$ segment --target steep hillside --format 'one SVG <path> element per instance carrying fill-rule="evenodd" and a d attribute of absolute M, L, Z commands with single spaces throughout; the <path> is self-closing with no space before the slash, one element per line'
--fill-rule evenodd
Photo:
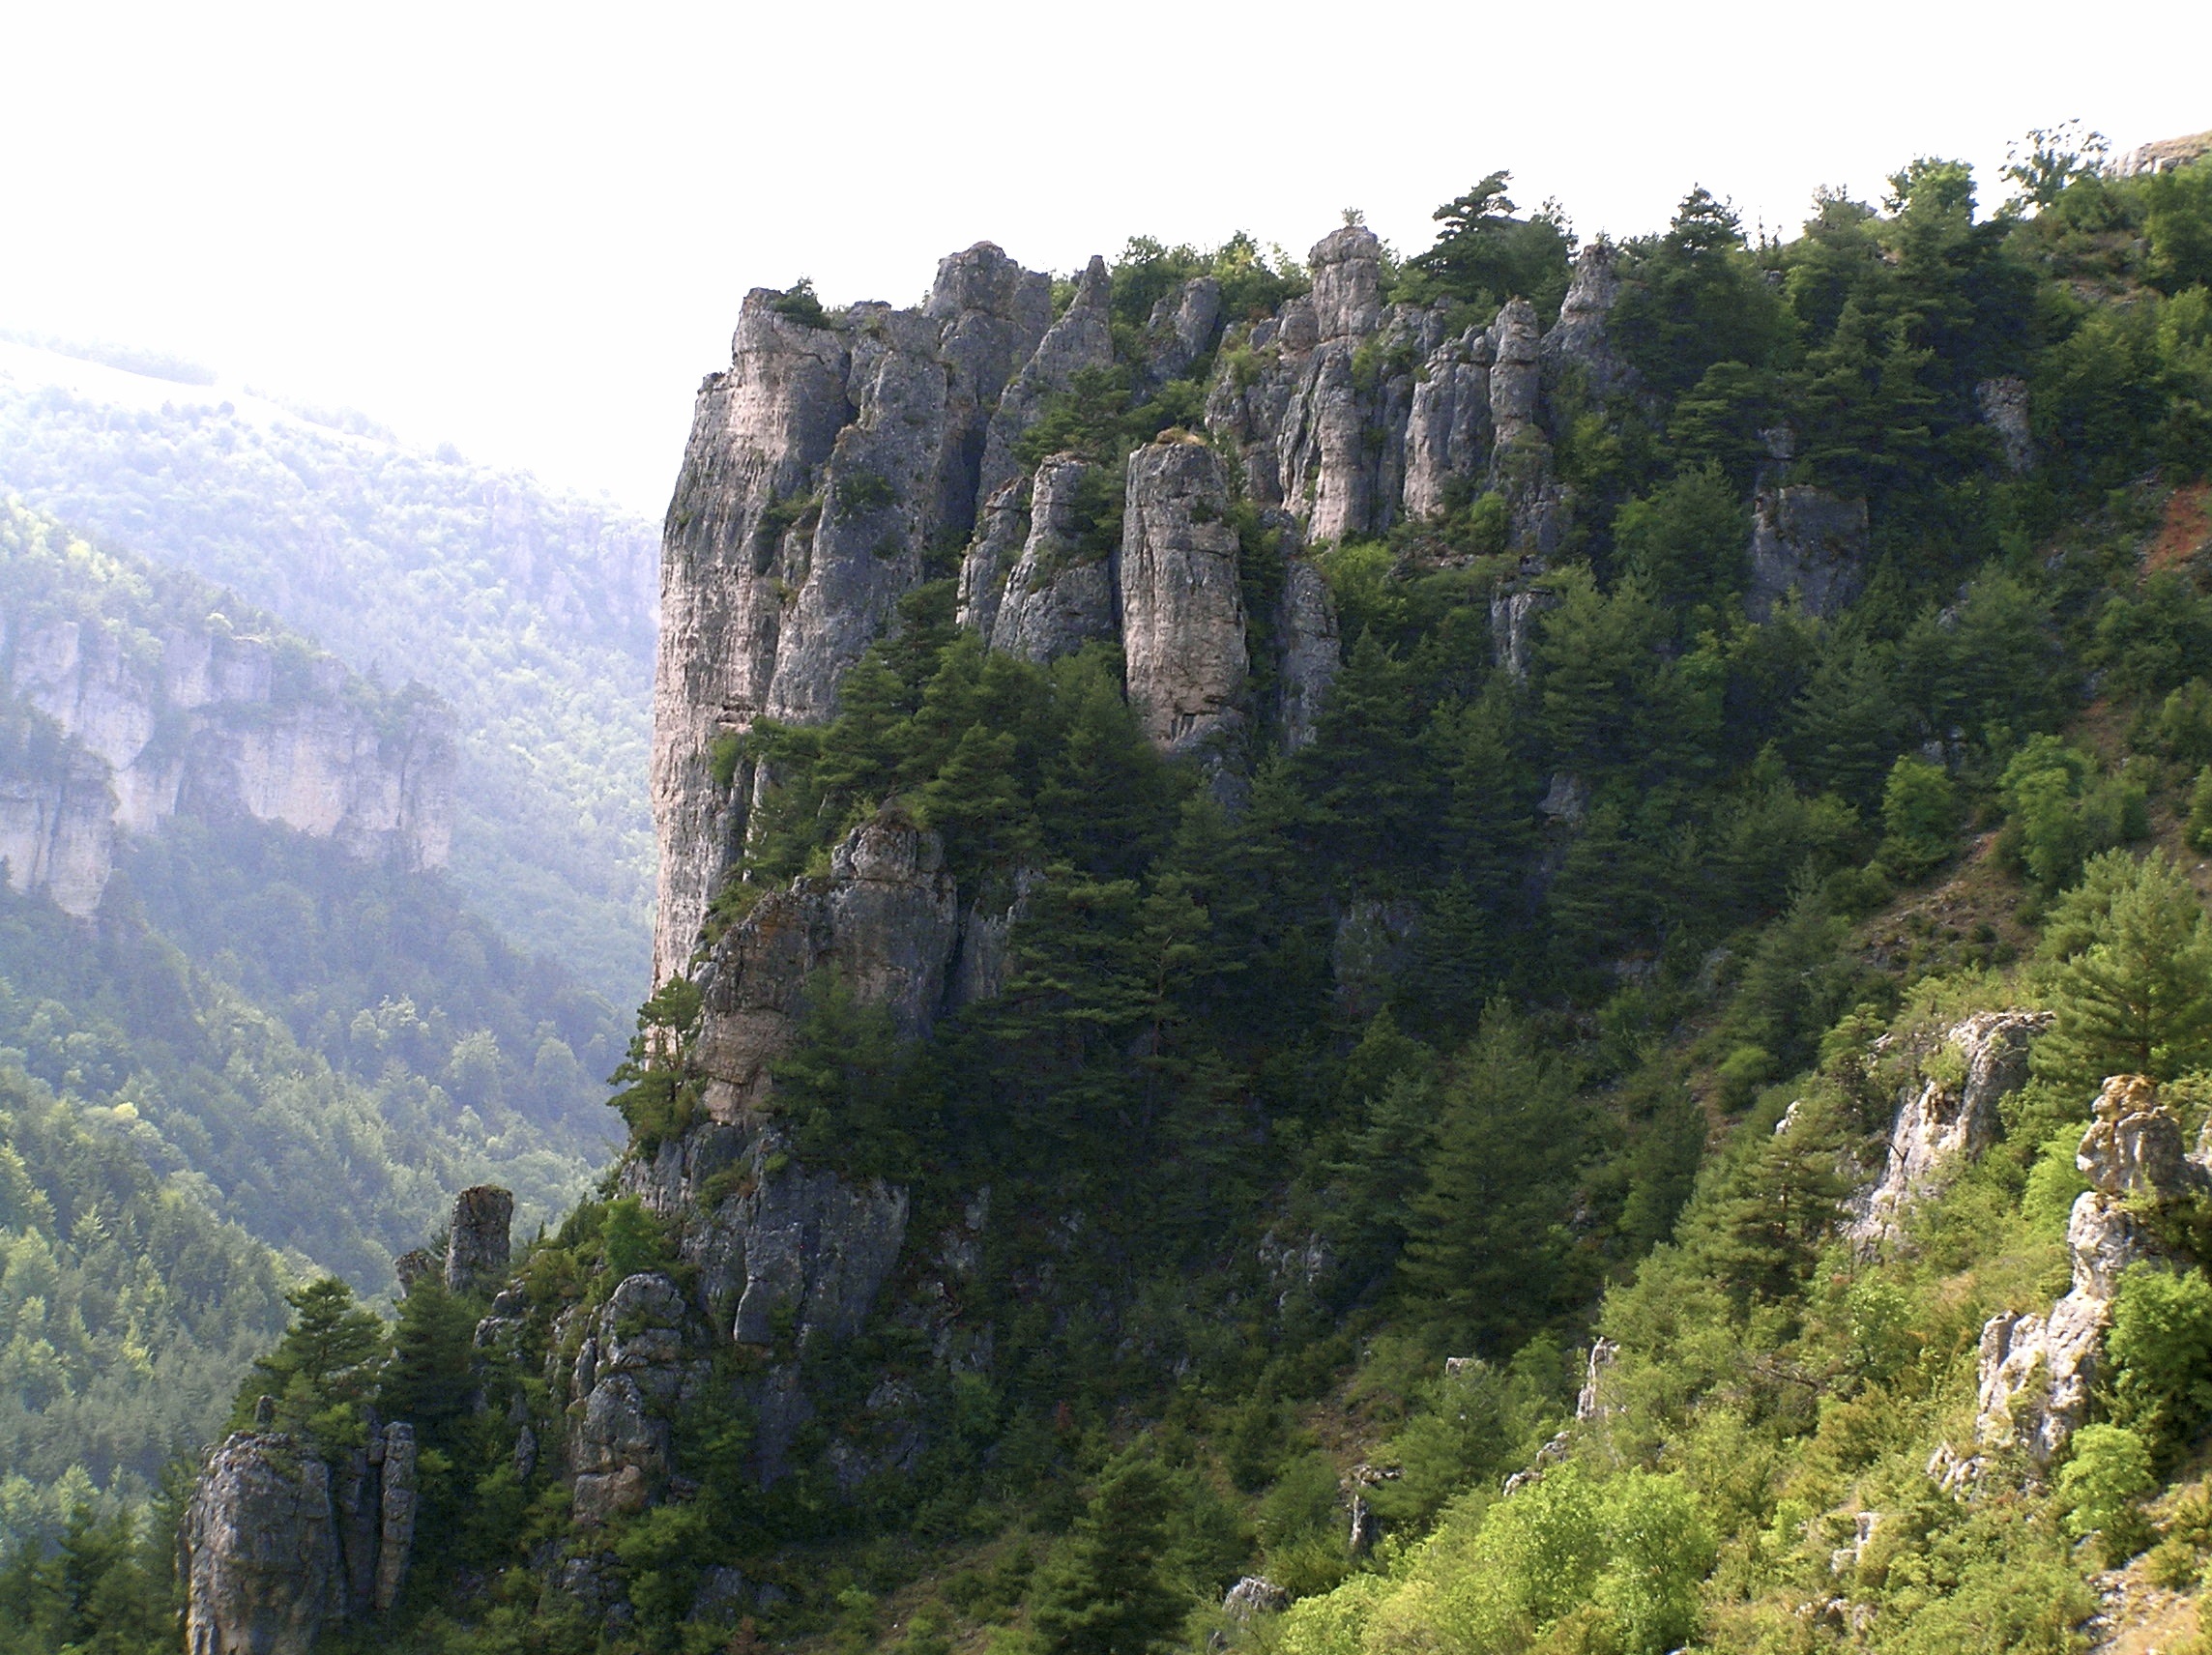
<path fill-rule="evenodd" d="M 747 296 L 728 369 L 708 379 L 667 526 L 653 770 L 661 877 L 655 990 L 623 1079 L 630 1148 L 600 1195 L 515 1258 L 497 1191 L 460 1196 L 442 1272 L 417 1260 L 390 1329 L 327 1291 L 247 1387 L 178 1524 L 192 1648 L 667 1650 L 781 1646 L 1090 1655 L 1233 1645 L 1304 1652 L 2082 1649 L 2094 1610 L 2185 1615 L 2212 1531 L 2186 1492 L 2212 1358 L 2201 1164 L 2185 1153 L 2212 1068 L 2212 925 L 2170 852 L 2212 841 L 2212 604 L 2190 513 L 2212 450 L 2212 166 L 2121 180 L 2042 139 L 2012 172 L 2021 201 L 1985 218 L 1964 166 L 1916 161 L 1879 208 L 1825 196 L 1796 240 L 1755 247 L 1703 189 L 1660 236 L 1578 248 L 1556 218 L 1516 215 L 1496 174 L 1440 210 L 1437 245 L 1406 259 L 1349 222 L 1298 267 L 1144 243 L 1059 282 L 983 244 L 945 259 L 922 305 L 828 307 L 806 287 Z M 22 1622 L 86 1612 L 66 1582 L 17 1590 Z M 79 1572 L 143 1603 L 142 1562 Z M 2124 1590 L 2094 1576 L 2149 1549 Z"/>
<path fill-rule="evenodd" d="M 61 372 L 47 353 L 0 346 L 0 487 L 110 546 L 194 573 L 317 640 L 357 671 L 394 684 L 419 679 L 453 707 L 461 761 L 455 774 L 452 877 L 472 905 L 525 949 L 554 957 L 616 1003 L 635 999 L 642 983 L 653 857 L 643 789 L 655 593 L 649 528 L 608 508 L 551 496 L 530 479 L 408 450 L 360 419 L 298 411 L 247 395 L 103 368 Z"/>

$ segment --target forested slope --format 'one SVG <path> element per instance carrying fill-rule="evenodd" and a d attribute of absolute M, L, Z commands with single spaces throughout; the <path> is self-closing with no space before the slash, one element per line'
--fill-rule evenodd
<path fill-rule="evenodd" d="M 2121 179 L 2039 137 L 1991 214 L 1962 165 L 1914 161 L 1879 206 L 1824 196 L 1799 237 L 1761 247 L 1702 189 L 1662 235 L 1579 251 L 1559 220 L 1515 215 L 1495 176 L 1441 211 L 1438 245 L 1405 259 L 1348 223 L 1298 268 L 1148 243 L 1053 285 L 985 247 L 948 257 L 924 307 L 830 309 L 805 288 L 748 298 L 730 372 L 710 379 L 668 533 L 682 628 L 663 638 L 664 970 L 624 1076 L 630 1151 L 605 1189 L 521 1255 L 502 1292 L 423 1279 L 386 1331 L 318 1300 L 247 1386 L 183 1528 L 196 1635 L 236 1644 L 290 1604 L 225 1588 L 226 1523 L 278 1524 L 242 1489 L 420 1444 L 405 1592 L 312 1602 L 325 1647 L 584 1651 L 808 1648 L 1107 1655 L 1224 1645 L 1307 1654 L 2086 1649 L 2099 1608 L 2143 1636 L 2187 1638 L 2212 1530 L 2197 1485 L 2212 1350 L 2206 1167 L 2186 1154 L 2212 1090 L 2212 949 L 2197 851 L 2212 842 L 2212 165 Z M 21 1622 L 142 1634 L 166 1538 L 149 1524 L 146 1553 L 10 1579 Z M 722 450 L 766 363 L 809 442 L 739 469 Z"/>
<path fill-rule="evenodd" d="M 639 994 L 653 867 L 643 787 L 655 583 L 650 528 L 608 507 L 552 496 L 529 478 L 409 450 L 360 419 L 217 400 L 217 393 L 143 379 L 107 398 L 38 382 L 0 374 L 0 486 L 108 545 L 188 570 L 313 637 L 356 669 L 394 685 L 414 678 L 438 690 L 455 709 L 464 759 L 458 773 L 453 877 L 473 906 L 526 950 L 554 958 L 613 1002 Z"/>

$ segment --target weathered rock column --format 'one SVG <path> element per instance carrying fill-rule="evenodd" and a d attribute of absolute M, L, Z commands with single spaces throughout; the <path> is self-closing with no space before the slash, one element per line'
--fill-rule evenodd
<path fill-rule="evenodd" d="M 1248 664 L 1237 534 L 1230 520 L 1228 484 L 1219 457 L 1202 443 L 1169 437 L 1137 451 L 1128 461 L 1123 535 L 1117 571 L 1121 599 L 1128 697 L 1147 735 L 1161 751 L 1178 756 L 1213 754 L 1244 734 Z"/>
<path fill-rule="evenodd" d="M 504 1282 L 509 1265 L 513 1198 L 509 1190 L 486 1184 L 464 1190 L 455 1201 L 450 1232 L 444 1278 L 450 1291 L 459 1293 L 487 1292 Z"/>
<path fill-rule="evenodd" d="M 343 1578 L 332 1503 L 329 1467 L 305 1445 L 286 1434 L 235 1433 L 212 1455 L 187 1506 L 180 1540 L 180 1564 L 187 1583 L 187 1648 L 190 1655 L 307 1655 L 323 1625 L 342 1613 Z"/>

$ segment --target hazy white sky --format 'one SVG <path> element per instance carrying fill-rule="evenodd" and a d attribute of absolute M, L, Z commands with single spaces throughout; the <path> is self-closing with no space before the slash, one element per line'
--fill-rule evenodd
<path fill-rule="evenodd" d="M 742 293 L 809 274 L 828 300 L 918 298 L 940 254 L 987 237 L 1029 265 L 1064 270 L 1139 233 L 1208 242 L 1240 227 L 1301 251 L 1355 204 L 1383 236 L 1412 251 L 1427 244 L 1431 209 L 1493 167 L 1508 166 L 1524 207 L 1556 194 L 1583 234 L 1654 229 L 1694 182 L 1733 197 L 1748 220 L 1793 226 L 1819 184 L 1876 194 L 1883 175 L 1917 153 L 1974 160 L 1991 201 L 2008 138 L 2079 116 L 2125 145 L 2212 126 L 2212 3 L 2135 0 L 2127 7 L 1912 0 L 1854 4 L 1441 4 L 826 5 L 547 4 L 0 0 L 0 325 L 171 348 L 291 395 L 357 405 L 402 430 L 657 513 L 674 476 L 698 377 L 722 363 Z"/>

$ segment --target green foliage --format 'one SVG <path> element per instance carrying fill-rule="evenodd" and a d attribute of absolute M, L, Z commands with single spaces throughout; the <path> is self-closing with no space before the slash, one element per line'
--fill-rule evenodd
<path fill-rule="evenodd" d="M 2138 863 L 2119 852 L 2110 852 L 2091 862 L 2081 885 L 2053 907 L 2047 944 L 2057 957 L 2050 978 L 2050 999 L 2058 1020 L 2037 1047 L 2038 1070 L 2092 1089 L 2110 1073 L 2141 1073 L 2165 1080 L 2212 1059 L 2212 933 L 2196 891 L 2164 853 L 2155 851 Z"/>
<path fill-rule="evenodd" d="M 1684 473 L 1646 498 L 1629 501 L 1615 515 L 1613 530 L 1615 555 L 1620 566 L 1662 601 L 1694 615 L 1701 604 L 1717 606 L 1739 595 L 1744 581 L 1751 522 L 1738 491 L 1717 466 L 1709 463 L 1701 469 Z"/>
<path fill-rule="evenodd" d="M 1676 394 L 1699 383 L 1715 363 L 1732 363 L 1758 368 L 1772 360 L 1786 334 L 1784 308 L 1745 246 L 1739 218 L 1701 187 L 1684 198 L 1666 236 L 1628 246 L 1630 279 L 1609 321 L 1609 331 L 1647 383 L 1668 395 Z"/>
<path fill-rule="evenodd" d="M 770 302 L 770 308 L 777 314 L 810 328 L 822 329 L 830 325 L 811 279 L 802 276 L 789 288 L 775 295 Z"/>
<path fill-rule="evenodd" d="M 322 1277 L 285 1293 L 294 1320 L 273 1352 L 255 1360 L 232 1414 L 232 1429 L 248 1429 L 254 1422 L 258 1401 L 264 1394 L 275 1399 L 277 1427 L 301 1436 L 328 1454 L 365 1445 L 367 1433 L 366 1405 L 377 1396 L 377 1371 L 387 1350 L 384 1324 L 373 1313 L 356 1306 L 351 1289 L 335 1277 Z"/>
<path fill-rule="evenodd" d="M 1409 261 L 1402 296 L 1418 301 L 1442 296 L 1492 313 L 1509 298 L 1529 299 L 1547 324 L 1556 314 L 1564 295 L 1573 242 L 1562 214 L 1551 203 L 1527 219 L 1515 218 L 1516 206 L 1505 193 L 1511 173 L 1501 170 L 1490 173 L 1467 192 L 1436 210 L 1432 217 L 1441 226 L 1431 248 Z"/>
<path fill-rule="evenodd" d="M 1171 1489 L 1159 1466 L 1139 1452 L 1122 1457 L 1101 1475 L 1096 1491 L 1067 1543 L 1040 1574 L 1033 1599 L 1033 1621 L 1048 1655 L 1144 1655 L 1167 1646 L 1191 1604 L 1167 1575 Z"/>
<path fill-rule="evenodd" d="M 2057 1494 L 2066 1511 L 2066 1528 L 2077 1537 L 2123 1524 L 2135 1499 L 2156 1486 L 2150 1449 L 2139 1434 L 2118 1425 L 2095 1424 L 2083 1427 L 2074 1435 L 2071 1456 L 2058 1478 Z"/>
<path fill-rule="evenodd" d="M 1882 816 L 1885 834 L 1880 853 L 1882 863 L 1900 877 L 1909 880 L 1921 877 L 1949 857 L 1955 849 L 1961 814 L 1957 790 L 1942 768 L 1902 756 L 1892 768 L 1883 791 Z"/>
<path fill-rule="evenodd" d="M 2049 892 L 2072 882 L 2086 857 L 2123 842 L 2142 838 L 2148 831 L 2146 800 L 2140 782 L 2125 774 L 2108 779 L 2099 775 L 2092 759 L 2052 737 L 2032 738 L 2006 766 L 1999 787 L 2009 820 L 1999 849 L 2019 862 L 2031 879 Z"/>
<path fill-rule="evenodd" d="M 472 1340 L 482 1306 L 448 1291 L 440 1274 L 433 1272 L 417 1280 L 402 1298 L 392 1333 L 392 1353 L 379 1378 L 376 1401 L 385 1417 L 412 1421 L 430 1442 L 440 1442 L 468 1411 L 473 1385 Z"/>
<path fill-rule="evenodd" d="M 2114 1298 L 2106 1350 L 2113 1368 L 2110 1383 L 2112 1416 L 2117 1423 L 2130 1428 L 2159 1457 L 2169 1458 L 2192 1438 L 2212 1410 L 2212 1285 L 2198 1269 L 2173 1272 L 2139 1263 L 2125 1273 Z"/>
<path fill-rule="evenodd" d="M 803 1158 L 835 1168 L 851 1177 L 910 1181 L 920 1173 L 926 1121 L 911 1119 L 901 1108 L 905 1054 L 888 1008 L 858 1001 L 842 973 L 832 969 L 819 972 L 809 979 L 806 1003 L 789 1051 L 773 1063 L 776 1108 L 793 1122 L 795 1147 Z"/>

